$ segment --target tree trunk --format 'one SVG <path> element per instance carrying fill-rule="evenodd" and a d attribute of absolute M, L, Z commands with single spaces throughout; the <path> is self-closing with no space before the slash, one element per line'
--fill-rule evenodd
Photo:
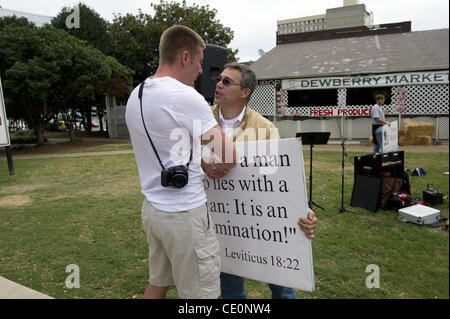
<path fill-rule="evenodd" d="M 103 111 L 98 110 L 97 112 L 99 120 L 99 128 L 100 132 L 103 132 L 104 131 L 103 122 Z"/>
<path fill-rule="evenodd" d="M 75 132 L 73 128 L 71 126 L 69 129 L 69 135 L 70 141 L 71 143 L 75 141 Z"/>
<path fill-rule="evenodd" d="M 66 129 L 68 130 L 68 136 L 70 140 L 70 142 L 74 142 L 75 138 L 75 131 L 73 130 L 76 130 L 76 121 L 75 121 L 72 119 L 73 117 L 71 113 L 70 115 L 68 111 L 67 113 L 63 113 L 63 118 L 66 125 Z M 64 115 L 65 114 L 67 115 Z"/>
<path fill-rule="evenodd" d="M 85 106 L 85 110 L 86 126 L 85 128 L 87 132 L 91 132 L 92 130 L 92 111 L 91 107 L 87 106 Z"/>
<path fill-rule="evenodd" d="M 37 143 L 39 144 L 43 144 L 45 143 L 44 132 L 44 126 L 43 121 L 39 120 L 38 120 L 36 124 L 35 132 L 37 139 Z"/>

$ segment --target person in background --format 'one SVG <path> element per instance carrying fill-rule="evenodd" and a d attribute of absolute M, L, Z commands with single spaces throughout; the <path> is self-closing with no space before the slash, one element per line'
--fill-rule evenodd
<path fill-rule="evenodd" d="M 382 147 L 383 144 L 382 139 L 383 139 L 382 132 L 382 128 L 385 124 L 390 125 L 385 119 L 385 115 L 382 109 L 385 102 L 385 97 L 381 93 L 375 97 L 376 103 L 372 108 L 372 112 L 371 116 L 372 122 L 372 126 L 373 148 L 373 153 L 378 154 L 383 152 Z"/>

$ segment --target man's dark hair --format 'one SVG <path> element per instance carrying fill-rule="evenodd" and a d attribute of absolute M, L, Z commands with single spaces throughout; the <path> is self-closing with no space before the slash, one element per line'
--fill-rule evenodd
<path fill-rule="evenodd" d="M 377 94 L 379 95 L 376 95 L 375 100 L 376 98 L 376 101 L 383 99 L 385 99 L 385 96 L 381 94 Z"/>
<path fill-rule="evenodd" d="M 257 82 L 256 79 L 256 75 L 248 66 L 234 62 L 225 65 L 224 68 L 225 69 L 229 68 L 237 70 L 241 72 L 241 88 L 246 88 L 250 89 L 250 93 L 247 99 L 247 103 L 248 102 L 256 87 Z"/>

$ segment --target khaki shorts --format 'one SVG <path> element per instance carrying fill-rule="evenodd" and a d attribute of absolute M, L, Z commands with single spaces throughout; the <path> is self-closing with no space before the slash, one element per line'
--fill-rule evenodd
<path fill-rule="evenodd" d="M 219 245 L 212 222 L 205 205 L 188 211 L 174 212 L 163 212 L 153 206 L 145 199 L 142 208 L 142 221 L 149 246 L 149 266 L 150 276 L 149 283 L 154 286 L 163 287 L 175 284 L 180 298 L 215 299 L 220 296 L 220 266 Z"/>

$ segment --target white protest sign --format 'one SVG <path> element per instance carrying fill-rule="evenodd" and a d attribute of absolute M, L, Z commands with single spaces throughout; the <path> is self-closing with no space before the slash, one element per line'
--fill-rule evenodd
<path fill-rule="evenodd" d="M 8 127 L 6 119 L 6 113 L 3 94 L 2 86 L 1 81 L 1 77 L 0 80 L 0 147 L 10 146 L 10 141 Z"/>
<path fill-rule="evenodd" d="M 394 152 L 398 151 L 398 123 L 399 122 L 395 121 L 390 123 L 390 125 L 384 125 L 382 128 L 382 151 L 383 153 Z"/>
<path fill-rule="evenodd" d="M 239 156 L 239 163 L 222 179 L 204 179 L 208 199 L 207 206 L 213 220 L 216 233 L 220 243 L 222 271 L 228 273 L 252 279 L 311 292 L 314 288 L 313 264 L 311 242 L 300 229 L 297 223 L 300 217 L 306 217 L 308 211 L 304 165 L 301 142 L 297 139 L 243 142 L 235 143 Z"/>

